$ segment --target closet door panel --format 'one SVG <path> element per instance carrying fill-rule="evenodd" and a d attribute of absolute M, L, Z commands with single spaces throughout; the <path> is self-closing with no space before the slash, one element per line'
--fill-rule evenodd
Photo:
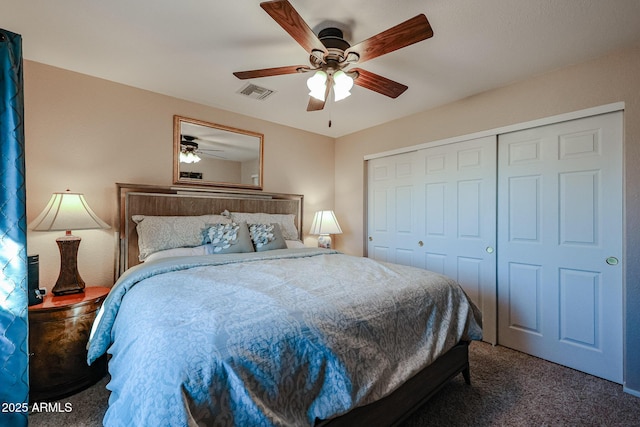
<path fill-rule="evenodd" d="M 496 342 L 496 257 L 495 252 L 496 230 L 496 137 L 492 136 L 451 144 L 427 148 L 417 152 L 416 181 L 420 190 L 416 196 L 418 206 L 413 212 L 423 212 L 417 230 L 421 244 L 417 250 L 424 255 L 425 268 L 453 278 L 458 281 L 466 292 L 483 313 L 484 341 Z"/>
<path fill-rule="evenodd" d="M 622 112 L 617 112 L 500 135 L 499 139 L 498 218 L 498 293 L 499 343 L 615 382 L 622 382 L 622 158 Z"/>
<path fill-rule="evenodd" d="M 368 256 L 374 259 L 387 262 L 424 267 L 424 262 L 420 262 L 416 249 L 414 237 L 416 233 L 415 197 L 416 187 L 414 182 L 415 174 L 414 158 L 412 152 L 399 155 L 370 160 L 368 164 L 368 218 L 367 231 L 368 239 L 367 246 Z"/>

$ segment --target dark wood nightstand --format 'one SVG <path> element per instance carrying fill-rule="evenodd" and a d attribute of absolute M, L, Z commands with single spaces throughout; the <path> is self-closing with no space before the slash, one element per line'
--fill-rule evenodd
<path fill-rule="evenodd" d="M 30 401 L 33 402 L 59 399 L 85 389 L 99 380 L 106 374 L 106 355 L 95 361 L 91 366 L 87 365 L 87 344 L 92 325 L 98 311 L 110 289 L 105 287 L 86 287 L 84 293 L 60 296 L 46 295 L 42 304 L 29 306 L 29 349 Z"/>

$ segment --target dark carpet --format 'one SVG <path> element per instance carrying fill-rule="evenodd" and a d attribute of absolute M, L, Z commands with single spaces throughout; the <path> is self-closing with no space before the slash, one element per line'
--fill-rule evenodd
<path fill-rule="evenodd" d="M 588 426 L 627 427 L 640 426 L 640 398 L 624 393 L 621 385 L 598 378 L 499 346 L 495 347 L 485 343 L 475 342 L 470 346 L 471 386 L 465 384 L 461 375 L 454 379 L 404 423 L 401 427 L 446 426 Z M 89 389 L 59 401 L 61 409 L 72 408 L 69 412 L 30 413 L 29 422 L 30 427 L 85 427 L 100 426 L 107 405 L 109 392 L 104 388 L 108 381 L 106 378 Z"/>

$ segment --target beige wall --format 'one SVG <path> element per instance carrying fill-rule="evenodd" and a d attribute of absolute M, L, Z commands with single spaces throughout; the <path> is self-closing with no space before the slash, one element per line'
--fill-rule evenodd
<path fill-rule="evenodd" d="M 29 61 L 24 62 L 27 193 L 27 215 L 29 223 L 44 207 L 52 192 L 68 189 L 84 193 L 89 204 L 100 217 L 112 226 L 116 225 L 116 182 L 143 184 L 171 185 L 173 177 L 173 115 L 176 114 L 264 134 L 264 191 L 301 194 L 305 195 L 304 222 L 307 228 L 311 223 L 315 210 L 333 208 L 334 192 L 334 139 L 260 120 Z M 73 232 L 82 238 L 78 256 L 79 270 L 87 285 L 111 286 L 113 282 L 114 258 L 116 241 L 113 228 L 109 230 L 91 230 Z M 59 272 L 59 253 L 54 239 L 64 232 L 36 232 L 28 231 L 28 253 L 40 255 L 40 285 L 51 290 Z"/>
<path fill-rule="evenodd" d="M 202 173 L 202 181 L 242 183 L 249 183 L 252 181 L 243 181 L 241 171 L 242 167 L 242 163 L 237 161 L 216 159 L 202 155 L 200 162 L 188 164 L 182 163 L 180 165 L 180 172 L 197 172 Z"/>
<path fill-rule="evenodd" d="M 363 216 L 364 212 L 364 156 L 385 151 L 519 123 L 620 101 L 625 102 L 624 145 L 626 234 L 625 243 L 625 277 L 626 366 L 625 377 L 630 388 L 640 393 L 640 45 L 608 56 L 553 72 L 464 99 L 460 101 L 337 139 L 336 153 L 336 214 L 345 233 L 337 240 L 338 248 L 352 254 L 362 254 L 364 246 Z"/>

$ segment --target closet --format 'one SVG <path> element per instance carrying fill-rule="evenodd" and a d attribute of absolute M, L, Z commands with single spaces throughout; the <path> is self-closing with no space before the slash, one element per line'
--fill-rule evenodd
<path fill-rule="evenodd" d="M 367 255 L 375 259 L 429 269 L 456 279 L 483 313 L 484 341 L 512 348 L 620 383 L 622 379 L 622 111 L 616 111 L 502 132 L 450 143 L 436 143 L 407 152 L 370 158 L 367 163 Z"/>

